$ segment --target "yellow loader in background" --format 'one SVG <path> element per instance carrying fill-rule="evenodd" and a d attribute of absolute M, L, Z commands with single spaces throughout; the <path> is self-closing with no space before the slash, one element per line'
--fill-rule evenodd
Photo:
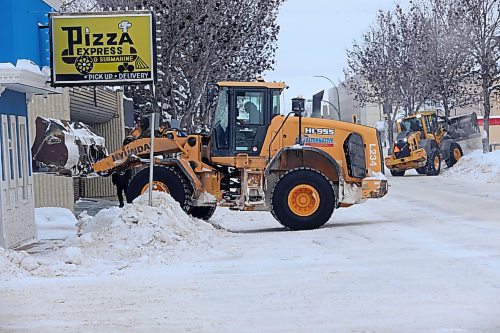
<path fill-rule="evenodd" d="M 407 170 L 416 169 L 417 173 L 432 176 L 438 175 L 441 170 L 442 160 L 448 167 L 452 167 L 463 155 L 463 150 L 459 142 L 469 145 L 473 142 L 480 140 L 479 128 L 477 122 L 477 117 L 475 113 L 452 117 L 447 120 L 438 117 L 436 111 L 427 111 L 397 120 L 396 124 L 397 136 L 390 155 L 385 158 L 385 164 L 393 176 L 403 176 Z"/>

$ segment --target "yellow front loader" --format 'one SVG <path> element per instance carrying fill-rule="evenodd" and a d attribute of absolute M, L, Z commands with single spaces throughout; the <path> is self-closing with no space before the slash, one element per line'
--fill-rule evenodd
<path fill-rule="evenodd" d="M 280 95 L 286 84 L 259 82 L 219 82 L 217 86 L 217 104 L 211 133 L 186 135 L 179 131 L 162 128 L 157 131 L 154 148 L 154 190 L 170 193 L 186 212 L 197 218 L 209 219 L 214 212 L 217 204 L 244 211 L 270 211 L 281 224 L 293 230 L 312 229 L 320 227 L 330 219 L 335 208 L 352 206 L 370 199 L 383 197 L 387 191 L 380 141 L 377 129 L 349 123 L 322 119 L 305 118 L 301 116 L 304 100 L 294 100 L 293 107 L 295 111 L 285 115 L 280 115 Z M 104 176 L 130 167 L 136 171 L 128 186 L 127 199 L 130 202 L 149 189 L 149 166 L 150 138 L 144 138 L 144 128 L 139 127 L 133 131 L 128 144 L 93 165 L 94 171 Z"/>
<path fill-rule="evenodd" d="M 447 120 L 439 119 L 435 111 L 425 111 L 414 115 L 399 119 L 396 123 L 397 125 L 396 129 L 398 134 L 394 143 L 391 154 L 385 159 L 385 164 L 393 176 L 403 176 L 407 170 L 416 169 L 417 173 L 431 176 L 438 175 L 441 170 L 442 161 L 444 161 L 448 167 L 452 167 L 463 155 L 463 151 L 459 142 L 476 141 L 480 136 L 475 113 L 453 117 Z"/>

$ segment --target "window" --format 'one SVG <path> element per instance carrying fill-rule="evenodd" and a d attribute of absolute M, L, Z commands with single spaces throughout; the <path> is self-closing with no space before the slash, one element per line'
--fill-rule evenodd
<path fill-rule="evenodd" d="M 19 138 L 20 148 L 19 152 L 20 158 L 20 177 L 22 180 L 22 194 L 24 200 L 28 200 L 28 173 L 29 169 L 28 164 L 29 157 L 28 152 L 28 145 L 26 125 L 26 118 L 22 117 L 19 117 Z"/>
<path fill-rule="evenodd" d="M 13 180 L 17 180 L 19 175 L 18 164 L 18 147 L 16 117 L 11 115 L 10 118 L 10 138 L 11 142 L 10 147 L 11 172 L 11 179 Z M 10 184 L 14 186 L 15 182 Z"/>
<path fill-rule="evenodd" d="M 236 133 L 235 137 L 236 143 L 235 151 L 246 152 L 257 152 L 259 148 L 254 145 L 255 138 L 257 137 L 258 126 L 264 124 L 265 96 L 265 92 L 253 91 L 240 91 L 236 93 L 236 106 L 237 110 L 236 125 Z"/>
<path fill-rule="evenodd" d="M 264 120 L 264 92 L 247 92 L 238 92 L 236 97 L 237 117 L 237 121 L 239 124 L 258 125 L 262 125 Z"/>
<path fill-rule="evenodd" d="M 359 134 L 353 133 L 348 136 L 348 137 L 344 143 L 344 148 L 348 170 L 349 176 L 355 178 L 366 178 L 366 161 L 365 156 L 364 143 L 362 138 Z"/>
<path fill-rule="evenodd" d="M 273 117 L 275 115 L 279 115 L 281 110 L 280 105 L 280 92 L 278 91 L 274 91 L 273 94 L 273 98 L 272 113 Z"/>
<path fill-rule="evenodd" d="M 227 150 L 229 147 L 229 131 L 228 127 L 229 121 L 229 95 L 227 89 L 223 88 L 219 94 L 216 111 L 215 110 L 213 130 L 215 138 L 216 148 L 222 150 Z"/>
<path fill-rule="evenodd" d="M 0 159 L 1 179 L 2 181 L 6 181 L 6 173 L 7 163 L 6 159 L 8 155 L 8 141 L 7 132 L 6 117 L 4 114 L 1 118 L 0 129 Z"/>
<path fill-rule="evenodd" d="M 401 121 L 400 125 L 401 129 L 401 132 L 414 131 L 422 131 L 422 127 L 421 120 L 422 119 L 414 117 L 416 118 L 411 118 Z"/>

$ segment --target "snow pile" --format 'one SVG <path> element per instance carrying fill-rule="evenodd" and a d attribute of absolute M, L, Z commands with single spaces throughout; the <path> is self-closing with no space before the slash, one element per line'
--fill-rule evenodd
<path fill-rule="evenodd" d="M 42 238 L 48 240 L 41 243 L 44 247 L 41 251 L 31 255 L 24 251 L 0 250 L 0 279 L 10 279 L 20 276 L 57 276 L 61 275 L 113 273 L 128 267 L 144 264 L 158 264 L 169 263 L 193 254 L 198 256 L 211 248 L 216 238 L 222 231 L 214 228 L 211 224 L 188 216 L 170 195 L 158 192 L 153 192 L 153 207 L 148 207 L 148 193 L 145 194 L 123 208 L 114 207 L 102 210 L 94 217 L 82 212 L 74 230 L 76 218 L 66 209 L 52 208 L 37 209 L 37 223 L 40 227 Z M 51 247 L 46 247 L 52 243 Z"/>
<path fill-rule="evenodd" d="M 35 217 L 38 230 L 38 240 L 61 239 L 65 239 L 71 237 L 76 236 L 75 231 L 76 227 L 75 227 L 78 222 L 74 215 L 69 209 L 53 207 L 35 208 Z"/>
<path fill-rule="evenodd" d="M 451 168 L 445 169 L 443 173 L 444 176 L 453 177 L 465 177 L 469 179 L 473 179 L 479 181 L 492 183 L 495 182 L 500 182 L 500 150 L 485 154 L 480 150 L 476 150 L 471 153 L 464 156 Z"/>
<path fill-rule="evenodd" d="M 31 274 L 36 275 L 47 275 L 53 271 L 41 262 L 41 261 L 30 255 L 24 251 L 5 250 L 0 247 L 0 279 L 8 279 L 14 277 L 26 276 Z"/>
<path fill-rule="evenodd" d="M 190 250 L 210 247 L 213 241 L 213 237 L 219 232 L 206 222 L 192 218 L 185 213 L 180 206 L 170 195 L 158 192 L 153 192 L 153 207 L 148 207 L 148 194 L 145 194 L 123 208 L 114 207 L 100 211 L 94 218 L 85 214 L 81 216 L 78 227 L 80 236 L 73 245 L 74 249 L 66 248 L 65 261 L 77 264 L 84 262 L 86 258 L 125 262 L 167 262 L 179 257 Z"/>

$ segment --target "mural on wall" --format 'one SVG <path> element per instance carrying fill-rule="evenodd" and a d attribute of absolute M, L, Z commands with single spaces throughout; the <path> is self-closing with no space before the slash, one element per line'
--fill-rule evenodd
<path fill-rule="evenodd" d="M 33 172 L 46 173 L 52 173 L 60 175 L 77 177 L 82 176 L 90 176 L 94 175 L 92 164 L 108 155 L 105 146 L 105 139 L 95 133 L 86 125 L 80 122 L 70 122 L 62 120 L 38 117 L 35 122 L 36 126 L 36 136 L 32 147 L 33 167 Z"/>

